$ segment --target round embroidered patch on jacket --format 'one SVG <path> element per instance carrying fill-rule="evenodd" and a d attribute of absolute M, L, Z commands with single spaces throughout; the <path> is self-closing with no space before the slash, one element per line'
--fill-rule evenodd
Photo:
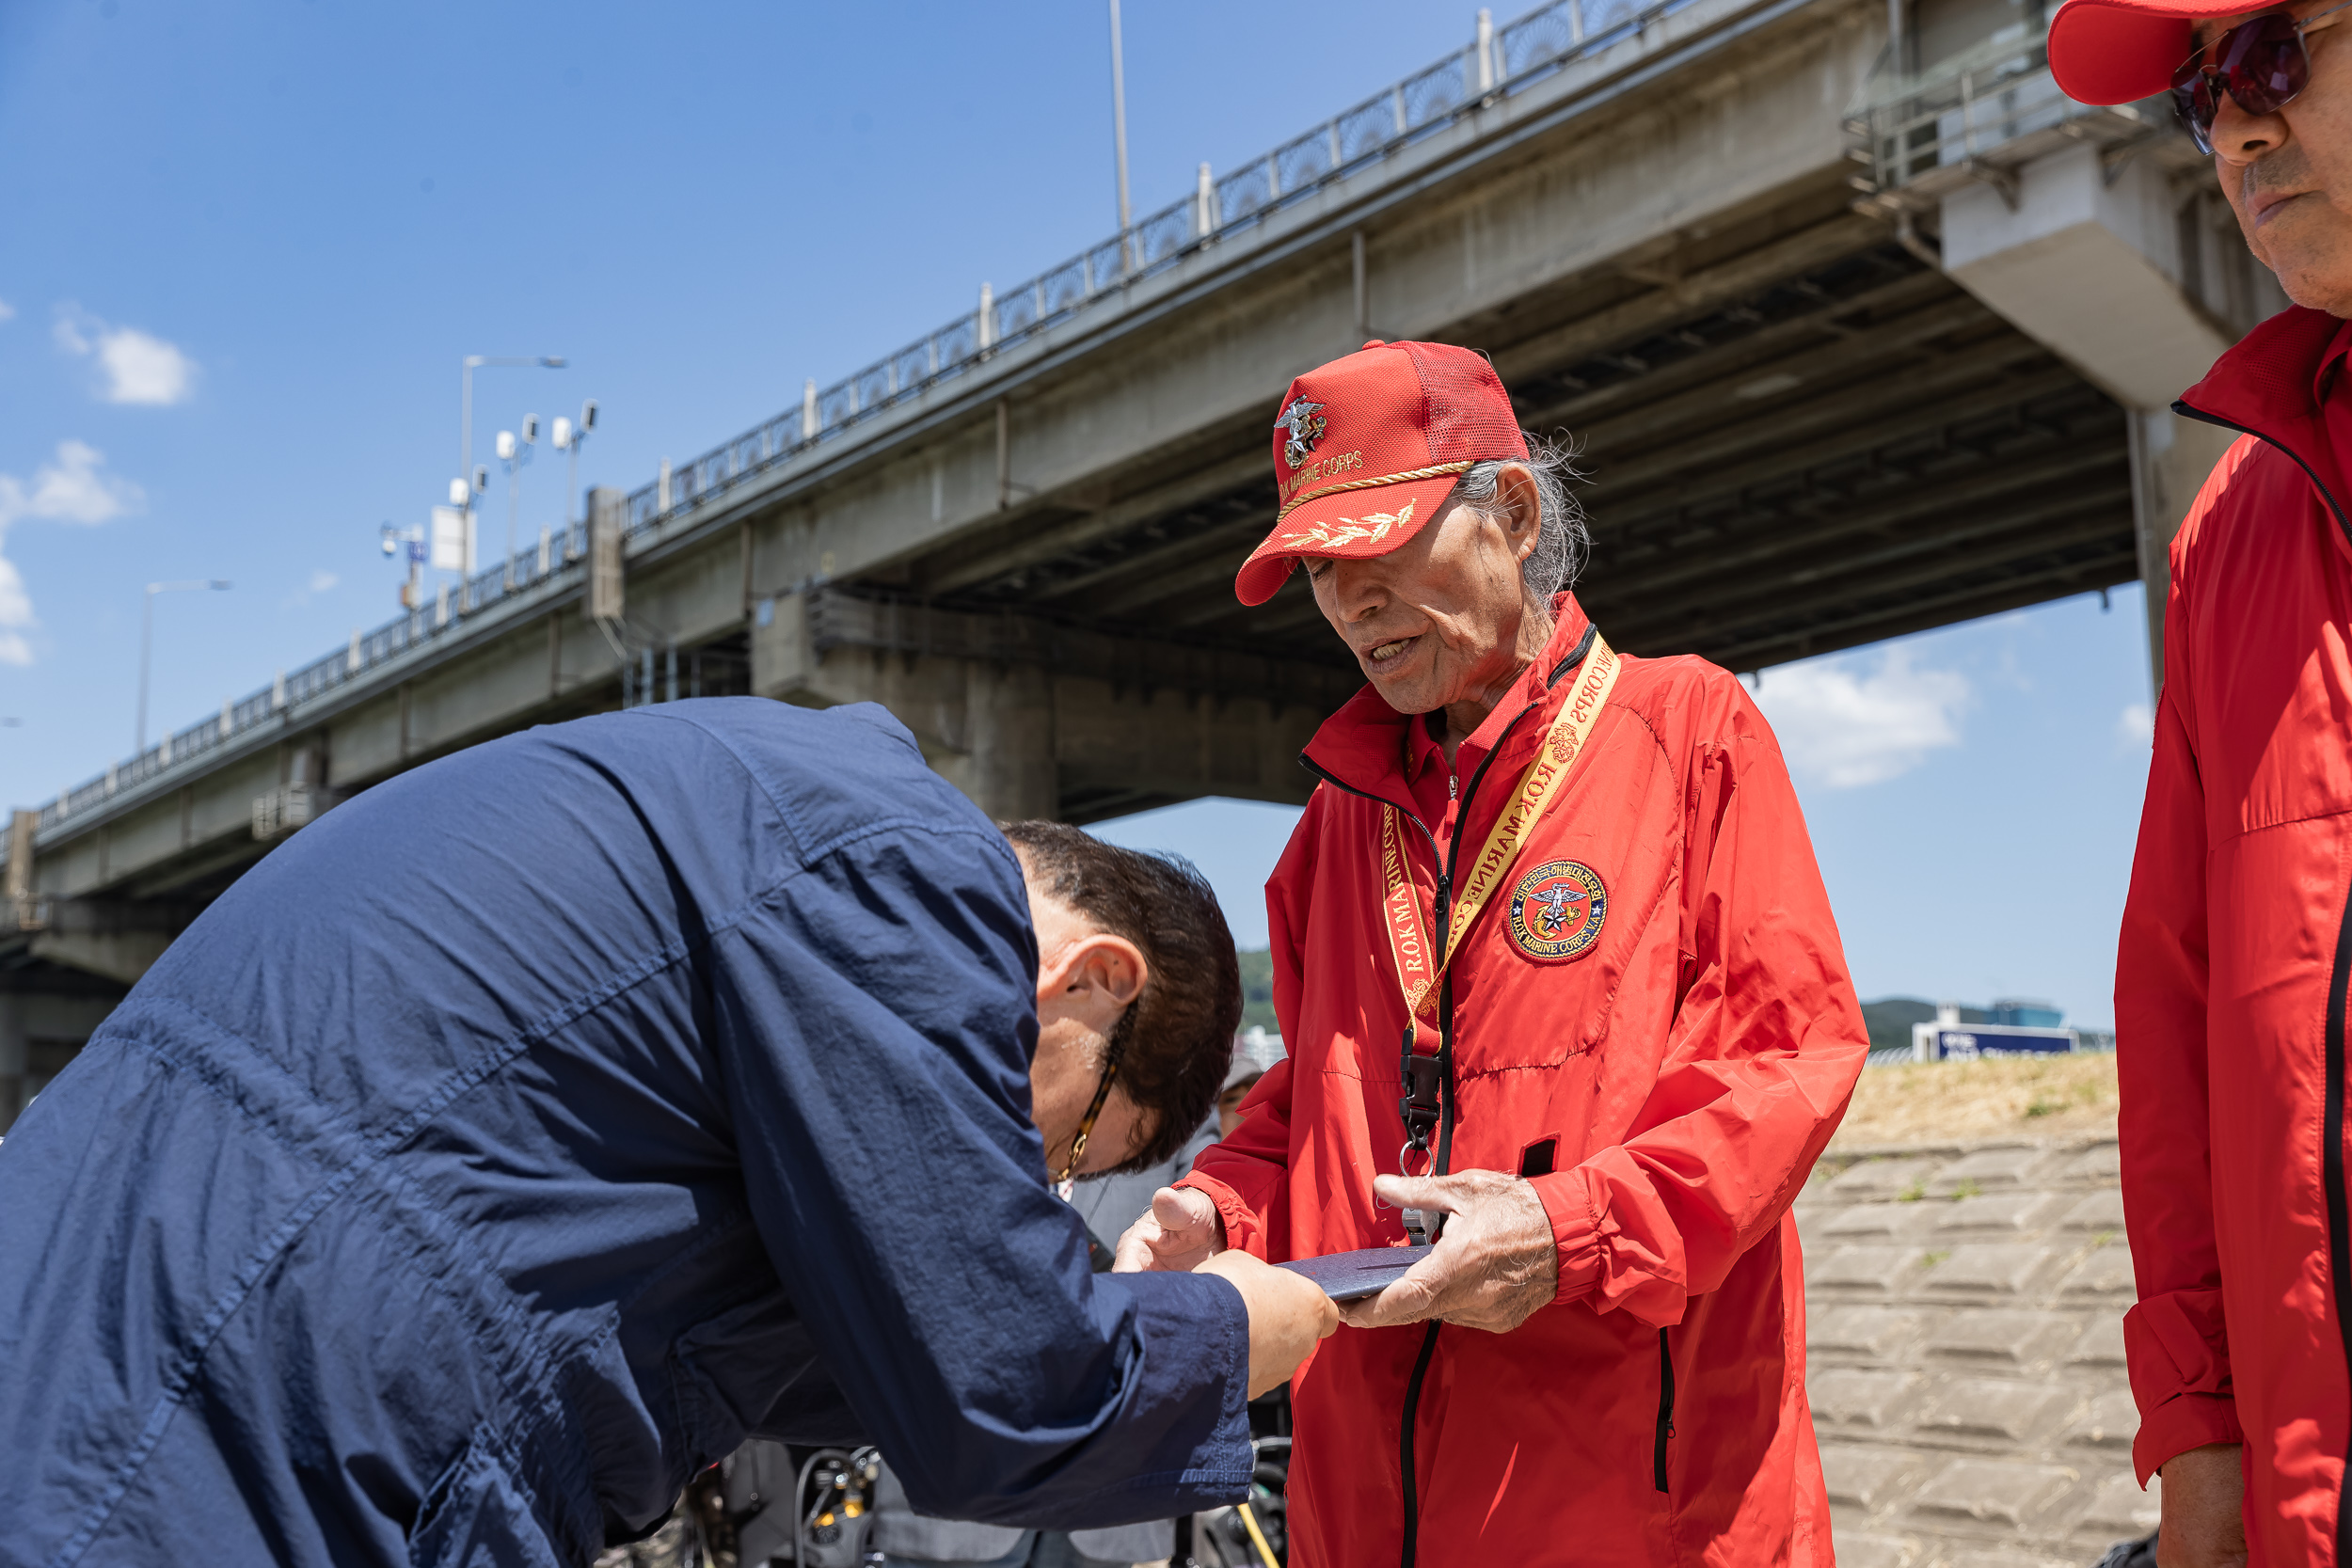
<path fill-rule="evenodd" d="M 1508 911 L 1510 934 L 1515 944 L 1526 957 L 1542 961 L 1568 961 L 1585 955 L 1597 942 L 1606 917 L 1608 895 L 1600 877 L 1587 865 L 1569 860 L 1554 860 L 1525 871 L 1514 885 Z"/>

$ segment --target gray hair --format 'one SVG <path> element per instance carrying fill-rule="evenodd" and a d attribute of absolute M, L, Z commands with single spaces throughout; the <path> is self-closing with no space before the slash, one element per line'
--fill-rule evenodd
<path fill-rule="evenodd" d="M 1527 591 L 1547 607 L 1555 594 L 1573 584 L 1589 555 L 1590 538 L 1584 510 L 1569 486 L 1584 477 L 1573 465 L 1574 451 L 1568 442 L 1528 436 L 1530 457 L 1521 465 L 1530 472 L 1539 503 L 1540 530 L 1536 546 L 1522 562 L 1522 579 Z M 1490 507 L 1498 495 L 1500 472 L 1511 460 L 1491 460 L 1475 463 L 1458 480 L 1449 499 L 1481 510 Z"/>

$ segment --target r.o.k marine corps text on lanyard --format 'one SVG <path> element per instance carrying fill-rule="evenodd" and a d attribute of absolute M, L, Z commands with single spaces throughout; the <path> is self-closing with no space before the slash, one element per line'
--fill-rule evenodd
<path fill-rule="evenodd" d="M 1444 1117 L 1446 1099 L 1452 1094 L 1450 1044 L 1437 1012 L 1440 980 L 1471 925 L 1505 877 L 1530 834 L 1560 793 L 1582 752 L 1621 668 L 1621 660 L 1597 634 L 1578 678 L 1511 799 L 1486 839 L 1455 902 L 1446 911 L 1440 895 L 1443 945 L 1433 950 L 1430 927 L 1407 872 L 1398 807 L 1383 806 L 1380 858 L 1385 883 L 1384 919 L 1407 1016 L 1401 1045 L 1402 1113 L 1406 1137 L 1398 1164 L 1406 1175 L 1429 1174 L 1436 1163 L 1427 1140 Z M 1416 1246 L 1423 1243 L 1427 1227 L 1421 1210 L 1404 1211 L 1408 1238 Z M 1437 1032 L 1440 1048 L 1433 1054 L 1415 1049 L 1423 1023 Z M 1422 1170 L 1410 1168 L 1418 1154 Z"/>

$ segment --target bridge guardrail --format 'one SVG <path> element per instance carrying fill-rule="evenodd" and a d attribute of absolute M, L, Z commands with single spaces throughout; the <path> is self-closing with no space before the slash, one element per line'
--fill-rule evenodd
<path fill-rule="evenodd" d="M 983 285 L 978 306 L 914 342 L 823 388 L 809 382 L 801 404 L 661 474 L 628 496 L 626 530 L 632 536 L 781 466 L 1168 269 L 1203 247 L 1251 227 L 1438 133 L 1477 109 L 1528 89 L 1569 65 L 1640 35 L 1697 0 L 1552 0 L 1498 28 L 1482 25 L 1476 40 L 1217 179 L 1203 171 L 1195 192 L 1001 294 Z M 579 528 L 541 573 L 535 548 L 490 567 L 466 583 L 445 619 L 437 607 L 410 612 L 235 701 L 41 807 L 39 827 L 44 831 L 199 757 L 463 624 L 514 594 L 580 572 L 584 540 Z"/>
<path fill-rule="evenodd" d="M 2048 68 L 2046 33 L 1978 44 L 1914 77 L 1896 76 L 1882 69 L 1845 119 L 1851 152 L 1871 174 L 1855 179 L 1868 207 L 1887 213 L 1925 209 L 1961 184 L 1978 181 L 1993 182 L 2014 205 L 2016 166 L 2068 140 L 2087 140 L 2103 147 L 2157 139 L 2172 127 L 2172 118 L 2161 100 L 2114 106 L 2083 105 L 2061 92 Z"/>

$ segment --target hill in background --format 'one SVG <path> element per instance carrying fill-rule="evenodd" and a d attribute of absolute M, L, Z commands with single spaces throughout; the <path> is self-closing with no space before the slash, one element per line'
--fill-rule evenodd
<path fill-rule="evenodd" d="M 1935 1019 L 1936 1005 L 1915 997 L 1888 997 L 1861 1005 L 1872 1049 L 1911 1047 L 1912 1024 Z M 1244 1002 L 1241 1028 L 1263 1027 L 1270 1034 L 1279 1033 L 1272 1000 L 1271 955 L 1266 949 L 1237 952 Z M 1984 1008 L 1963 1006 L 1960 1010 L 1963 1023 L 1984 1023 L 1992 1022 L 1991 1014 Z"/>
<path fill-rule="evenodd" d="M 1270 1034 L 1279 1034 L 1279 1029 L 1272 1000 L 1271 958 L 1269 949 L 1237 951 L 1244 1001 L 1244 1009 L 1240 1027 L 1245 1031 L 1253 1026 L 1263 1027 Z"/>

